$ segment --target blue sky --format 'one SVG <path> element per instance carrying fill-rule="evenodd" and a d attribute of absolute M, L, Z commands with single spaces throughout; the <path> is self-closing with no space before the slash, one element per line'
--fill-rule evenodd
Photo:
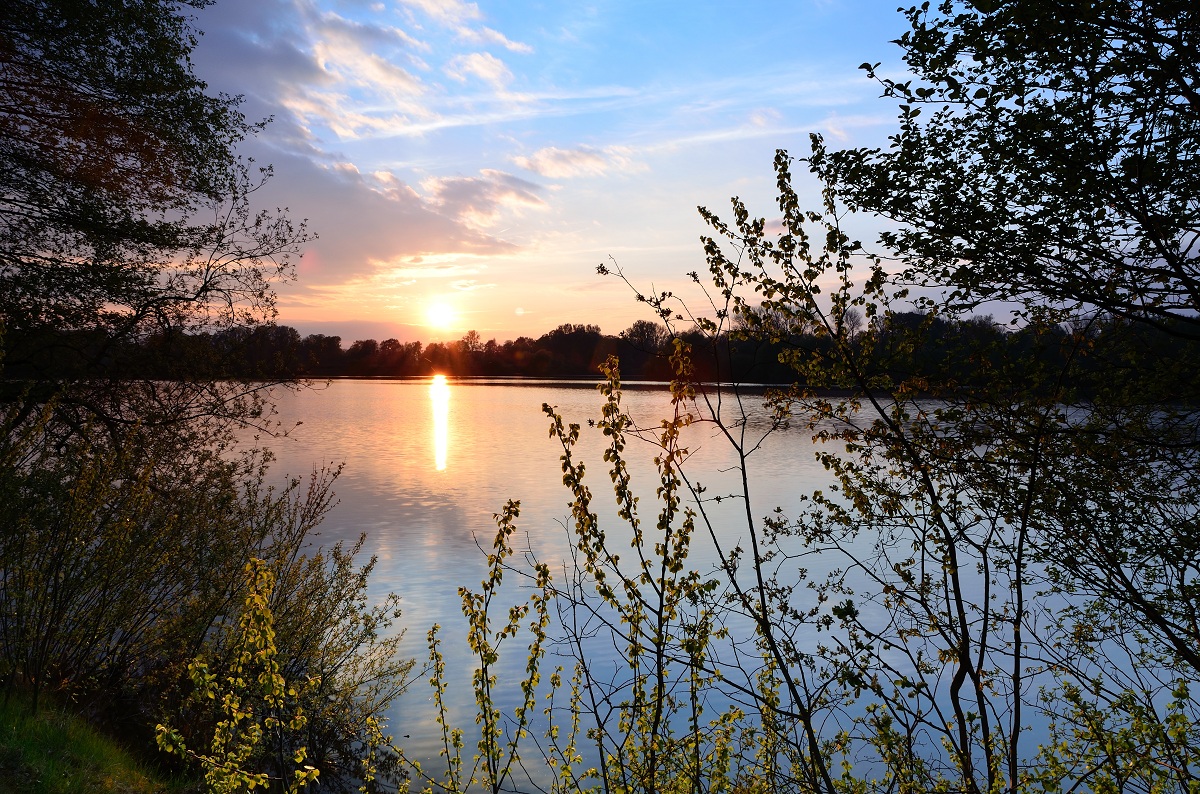
<path fill-rule="evenodd" d="M 298 281 L 281 289 L 279 321 L 312 332 L 339 334 L 346 344 L 358 338 L 453 339 L 474 328 L 486 339 L 536 335 L 563 323 L 593 323 L 614 334 L 647 314 L 623 283 L 596 275 L 596 265 L 613 257 L 640 288 L 686 292 L 686 272 L 704 269 L 697 204 L 724 211 L 731 196 L 741 196 L 756 214 L 771 216 L 774 203 L 772 159 L 777 147 L 803 154 L 811 131 L 823 133 L 832 145 L 883 145 L 895 124 L 895 109 L 856 67 L 865 60 L 900 69 L 898 48 L 888 43 L 906 29 L 894 3 L 811 0 L 730 4 L 608 1 L 571 3 L 440 0 L 220 0 L 196 15 L 203 36 L 194 57 L 196 71 L 216 91 L 242 95 L 247 116 L 274 120 L 244 151 L 276 169 L 259 203 L 287 207 L 320 235 L 300 261 Z M 430 318 L 433 305 L 449 310 L 450 320 Z M 816 204 L 814 185 L 799 183 Z"/>

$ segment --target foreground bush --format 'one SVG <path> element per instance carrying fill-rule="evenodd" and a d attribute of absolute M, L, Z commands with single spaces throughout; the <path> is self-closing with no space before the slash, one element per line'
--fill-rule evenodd
<path fill-rule="evenodd" d="M 305 693 L 310 718 L 302 735 L 288 736 L 289 743 L 311 747 L 311 762 L 329 769 L 331 781 L 346 764 L 367 716 L 381 713 L 402 687 L 411 663 L 395 657 L 399 635 L 384 636 L 398 612 L 394 598 L 368 606 L 365 587 L 374 561 L 356 565 L 360 545 L 311 550 L 308 536 L 330 507 L 336 471 L 315 472 L 306 485 L 296 479 L 279 488 L 266 485 L 266 463 L 261 455 L 248 454 L 231 461 L 211 449 L 117 447 L 104 435 L 86 433 L 54 447 L 36 427 L 10 428 L 0 449 L 0 661 L 7 691 L 29 690 L 35 711 L 46 691 L 78 702 L 95 718 L 142 730 L 167 717 L 184 732 L 209 731 L 216 716 L 211 709 L 186 707 L 182 690 L 189 662 L 203 653 L 218 670 L 231 664 L 233 628 L 248 590 L 243 570 L 251 558 L 261 559 L 278 582 L 270 597 L 279 635 L 279 661 L 289 680 L 315 679 L 321 683 Z"/>

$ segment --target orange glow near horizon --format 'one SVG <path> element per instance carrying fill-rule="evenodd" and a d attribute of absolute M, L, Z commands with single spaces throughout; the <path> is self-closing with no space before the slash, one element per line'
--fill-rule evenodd
<path fill-rule="evenodd" d="M 430 395 L 433 413 L 433 435 L 435 466 L 437 471 L 444 471 L 447 465 L 448 447 L 450 389 L 445 375 L 439 374 L 433 376 L 430 387 Z"/>

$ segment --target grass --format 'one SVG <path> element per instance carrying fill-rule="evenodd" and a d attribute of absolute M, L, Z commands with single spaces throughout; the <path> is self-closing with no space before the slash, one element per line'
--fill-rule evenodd
<path fill-rule="evenodd" d="M 166 781 L 110 738 L 97 731 L 80 718 L 50 707 L 33 716 L 18 697 L 7 703 L 0 703 L 0 794 L 172 794 L 181 790 L 181 784 Z"/>

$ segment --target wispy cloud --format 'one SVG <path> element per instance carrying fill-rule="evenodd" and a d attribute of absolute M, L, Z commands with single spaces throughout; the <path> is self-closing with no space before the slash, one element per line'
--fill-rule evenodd
<path fill-rule="evenodd" d="M 533 54 L 533 47 L 525 43 L 513 41 L 500 32 L 485 26 L 474 28 L 460 26 L 457 30 L 458 37 L 464 41 L 475 44 L 496 44 L 512 52 L 522 54 Z"/>
<path fill-rule="evenodd" d="M 494 283 L 480 283 L 472 279 L 467 280 L 466 279 L 456 281 L 451 284 L 451 288 L 460 291 L 466 291 L 466 292 L 497 287 L 498 285 Z"/>
<path fill-rule="evenodd" d="M 311 138 L 318 138 L 314 130 L 314 125 L 319 125 L 330 131 L 340 140 L 349 141 L 388 135 L 411 126 L 415 123 L 412 116 L 394 112 L 383 115 L 358 110 L 358 103 L 348 94 L 336 92 L 306 92 L 280 98 L 281 106 L 294 114 L 297 125 Z M 428 113 L 421 105 L 413 104 L 408 109 L 423 120 L 428 120 Z"/>
<path fill-rule="evenodd" d="M 423 280 L 457 278 L 462 284 L 462 276 L 478 275 L 484 269 L 476 263 L 461 263 L 443 262 L 439 263 L 420 264 L 416 263 L 406 264 L 398 263 L 380 264 L 377 274 L 371 278 L 374 283 L 390 286 L 407 286 Z"/>
<path fill-rule="evenodd" d="M 507 63 L 488 53 L 466 53 L 453 56 L 443 68 L 456 83 L 485 86 L 484 90 L 467 94 L 429 91 L 419 99 L 424 116 L 415 111 L 386 120 L 379 116 L 372 131 L 361 130 L 361 137 L 423 137 L 445 130 L 571 118 L 628 119 L 632 113 L 647 121 L 637 127 L 636 135 L 622 135 L 640 150 L 656 145 L 684 145 L 687 141 L 732 140 L 780 134 L 802 129 L 790 122 L 801 108 L 804 116 L 812 116 L 813 109 L 850 107 L 875 92 L 869 84 L 856 77 L 839 81 L 814 79 L 810 72 L 798 73 L 776 69 L 701 83 L 637 85 L 606 84 L 572 88 L 549 86 L 527 89 L 520 85 Z"/>
<path fill-rule="evenodd" d="M 427 16 L 444 25 L 456 25 L 466 21 L 479 19 L 482 15 L 476 3 L 459 0 L 403 0 L 404 5 L 421 11 Z"/>
<path fill-rule="evenodd" d="M 469 76 L 473 76 L 479 79 L 498 90 L 504 90 L 512 81 L 513 75 L 504 62 L 489 53 L 481 52 L 477 52 L 456 56 L 450 60 L 445 69 L 447 75 L 461 82 L 466 82 Z"/>
<path fill-rule="evenodd" d="M 546 203 L 539 194 L 542 190 L 541 186 L 504 172 L 492 169 L 483 169 L 478 177 L 432 177 L 422 181 L 421 186 L 428 196 L 430 202 L 451 217 L 464 221 L 475 227 L 487 227 L 493 225 L 504 209 L 545 208 Z"/>
<path fill-rule="evenodd" d="M 770 127 L 778 123 L 782 119 L 782 115 L 776 108 L 761 108 L 752 112 L 749 120 L 752 125 L 765 128 Z"/>
<path fill-rule="evenodd" d="M 555 147 L 545 147 L 528 156 L 516 156 L 511 159 L 518 166 L 548 178 L 566 178 L 582 176 L 600 176 L 611 170 L 628 172 L 646 169 L 645 165 L 634 161 L 629 147 L 611 146 L 600 149 L 585 146 L 572 149 L 562 149 Z"/>
<path fill-rule="evenodd" d="M 528 44 L 513 40 L 493 28 L 477 23 L 484 18 L 477 4 L 452 0 L 402 0 L 410 10 L 416 10 L 439 26 L 453 31 L 458 39 L 476 45 L 498 45 L 512 52 L 523 54 L 531 54 L 534 48 Z"/>
<path fill-rule="evenodd" d="M 358 20 L 352 20 L 331 11 L 317 13 L 310 11 L 307 15 L 311 26 L 319 30 L 322 38 L 327 40 L 336 38 L 355 48 L 366 48 L 383 46 L 399 48 L 401 52 L 415 50 L 429 52 L 431 48 L 428 43 L 411 35 L 402 29 L 393 25 L 378 23 L 369 24 Z"/>
<path fill-rule="evenodd" d="M 716 127 L 699 132 L 687 132 L 663 138 L 655 143 L 643 146 L 642 150 L 648 153 L 683 149 L 691 146 L 759 139 L 788 139 L 814 132 L 824 132 L 839 140 L 848 140 L 847 130 L 873 127 L 894 123 L 893 114 L 843 116 L 831 115 L 800 125 L 776 126 L 764 126 L 753 122 L 725 127 Z"/>

